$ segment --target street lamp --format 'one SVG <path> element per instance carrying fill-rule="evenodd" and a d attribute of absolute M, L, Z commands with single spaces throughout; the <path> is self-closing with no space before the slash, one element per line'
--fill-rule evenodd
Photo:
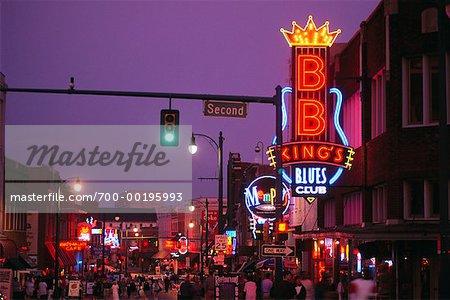
<path fill-rule="evenodd" d="M 56 220 L 55 221 L 55 266 L 54 264 L 55 276 L 54 293 L 56 297 L 55 298 L 59 297 L 58 291 L 59 279 L 60 272 L 59 271 L 59 250 L 60 236 L 59 232 L 60 218 L 59 213 L 60 215 L 60 200 L 57 203 L 57 211 L 55 215 Z M 58 199 L 61 194 L 61 184 L 67 183 L 74 179 L 76 180 L 73 186 L 73 190 L 77 192 L 81 191 L 82 186 L 79 177 L 71 177 L 66 179 L 58 181 L 57 184 L 58 184 L 57 191 Z"/>
<path fill-rule="evenodd" d="M 224 227 L 223 212 L 223 141 L 224 139 L 222 135 L 222 130 L 219 133 L 218 143 L 213 139 L 207 135 L 204 134 L 192 133 L 191 142 L 188 147 L 188 149 L 191 154 L 195 154 L 197 151 L 197 146 L 195 142 L 195 136 L 203 137 L 207 139 L 213 143 L 216 147 L 218 151 L 218 167 L 219 171 L 218 180 L 218 233 L 222 235 Z"/>
<path fill-rule="evenodd" d="M 264 145 L 262 141 L 258 141 L 255 147 L 254 151 L 257 153 L 261 152 L 261 165 L 264 165 L 263 160 L 264 162 L 263 158 L 264 152 L 262 150 L 264 149 Z"/>
<path fill-rule="evenodd" d="M 189 226 L 190 229 L 194 228 L 194 224 L 193 221 L 190 221 Z"/>

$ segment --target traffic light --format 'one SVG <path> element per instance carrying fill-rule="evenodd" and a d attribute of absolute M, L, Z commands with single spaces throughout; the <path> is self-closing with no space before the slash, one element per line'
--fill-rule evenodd
<path fill-rule="evenodd" d="M 280 242 L 286 241 L 288 238 L 288 234 L 287 230 L 288 228 L 288 224 L 285 222 L 278 222 L 276 226 L 276 233 L 277 241 Z"/>
<path fill-rule="evenodd" d="M 179 142 L 179 133 L 178 129 L 179 123 L 179 110 L 161 110 L 160 129 L 160 142 L 161 146 L 178 146 Z"/>

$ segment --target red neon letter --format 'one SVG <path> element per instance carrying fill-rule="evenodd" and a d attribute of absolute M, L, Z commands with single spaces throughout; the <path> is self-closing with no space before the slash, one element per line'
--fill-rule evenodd
<path fill-rule="evenodd" d="M 320 89 L 325 85 L 324 63 L 323 59 L 319 56 L 315 55 L 298 55 L 298 90 L 303 91 L 315 91 Z"/>
<path fill-rule="evenodd" d="M 288 151 L 289 153 L 289 148 L 287 147 L 283 147 L 282 150 L 282 162 L 287 162 L 291 160 L 291 156 L 290 158 Z"/>
<path fill-rule="evenodd" d="M 312 136 L 320 135 L 325 130 L 325 126 L 324 107 L 322 103 L 318 101 L 314 100 L 304 99 L 298 99 L 298 134 L 299 136 L 303 135 Z"/>

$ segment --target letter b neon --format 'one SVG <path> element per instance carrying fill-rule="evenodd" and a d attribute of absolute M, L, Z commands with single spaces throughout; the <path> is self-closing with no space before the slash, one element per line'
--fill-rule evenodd
<path fill-rule="evenodd" d="M 297 89 L 300 91 L 316 91 L 320 89 L 324 86 L 325 82 L 324 63 L 323 59 L 319 56 L 315 55 L 298 55 L 298 85 Z"/>
<path fill-rule="evenodd" d="M 298 99 L 298 122 L 297 127 L 299 136 L 303 135 L 314 136 L 322 134 L 325 130 L 325 126 L 324 107 L 322 103 L 316 100 L 306 99 Z"/>

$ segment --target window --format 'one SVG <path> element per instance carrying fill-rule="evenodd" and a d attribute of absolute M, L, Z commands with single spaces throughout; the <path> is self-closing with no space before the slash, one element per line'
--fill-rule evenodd
<path fill-rule="evenodd" d="M 432 179 L 412 179 L 404 181 L 403 185 L 404 201 L 404 219 L 438 219 L 440 206 L 439 199 L 439 187 L 438 180 Z"/>
<path fill-rule="evenodd" d="M 347 137 L 350 146 L 356 148 L 361 146 L 362 142 L 362 135 L 361 117 L 361 103 L 359 90 L 350 97 L 344 101 L 343 106 L 343 129 Z"/>
<path fill-rule="evenodd" d="M 386 98 L 385 79 L 384 70 L 380 70 L 372 79 L 371 96 L 371 117 L 372 139 L 379 135 L 386 131 Z"/>
<path fill-rule="evenodd" d="M 386 185 L 380 185 L 375 187 L 374 186 L 372 193 L 372 208 L 373 216 L 372 214 L 373 222 L 374 223 L 383 223 L 386 221 L 387 217 L 387 190 Z"/>
<path fill-rule="evenodd" d="M 362 222 L 362 193 L 360 192 L 356 192 L 354 193 L 348 194 L 344 196 L 344 225 L 352 225 L 361 224 Z"/>
<path fill-rule="evenodd" d="M 439 60 L 437 55 L 424 55 L 403 60 L 403 126 L 420 125 L 433 125 L 438 123 L 439 115 Z M 448 65 L 448 55 L 446 61 Z M 449 97 L 447 92 L 447 102 Z"/>
<path fill-rule="evenodd" d="M 335 201 L 336 200 L 332 199 L 324 202 L 324 227 L 327 228 L 334 227 L 336 224 L 335 205 Z"/>

